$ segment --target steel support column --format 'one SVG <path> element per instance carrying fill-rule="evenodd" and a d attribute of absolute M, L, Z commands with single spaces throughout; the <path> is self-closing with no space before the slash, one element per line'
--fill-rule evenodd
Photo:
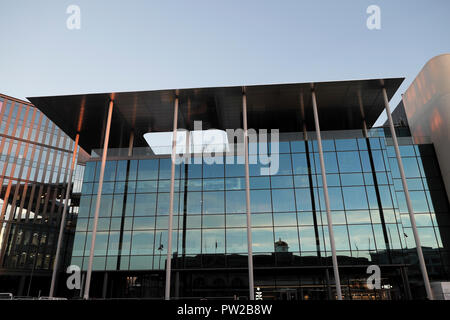
<path fill-rule="evenodd" d="M 385 88 L 383 86 L 382 91 L 384 100 L 385 108 L 391 133 L 393 143 L 400 173 L 406 201 L 412 228 L 415 241 L 418 258 L 421 271 L 427 295 L 429 300 L 433 300 L 433 296 L 424 259 L 420 240 L 417 228 L 413 209 L 408 188 L 407 184 L 406 179 L 398 145 L 397 137 L 393 123 L 391 112 L 387 95 Z"/>
<path fill-rule="evenodd" d="M 57 248 L 55 256 L 55 260 L 54 262 L 49 297 L 53 297 L 55 289 L 56 277 L 58 273 L 62 242 L 63 240 L 65 225 L 67 211 L 72 182 L 73 173 L 75 169 L 75 164 L 78 146 L 79 138 L 79 134 L 77 134 L 75 140 L 75 144 L 71 162 L 65 197 L 64 205 L 60 223 L 60 228 L 58 237 Z"/>
<path fill-rule="evenodd" d="M 97 193 L 94 220 L 91 243 L 89 261 L 88 267 L 86 275 L 86 279 L 84 295 L 84 299 L 89 299 L 89 294 L 93 263 L 95 244 L 98 222 L 101 199 L 105 167 L 108 148 L 112 115 L 114 105 L 114 101 L 112 99 L 109 104 L 108 114 L 106 127 L 104 135 L 104 142 L 102 155 L 100 172 L 98 189 Z"/>
<path fill-rule="evenodd" d="M 178 108 L 179 100 L 178 96 L 175 97 L 174 108 L 173 131 L 172 139 L 171 172 L 171 177 L 169 207 L 168 237 L 167 255 L 166 262 L 166 271 L 165 294 L 165 300 L 170 300 L 171 274 L 171 263 L 172 241 L 173 215 L 174 186 L 175 173 L 176 155 L 176 147 L 178 115 Z"/>
<path fill-rule="evenodd" d="M 244 144 L 245 166 L 246 195 L 246 207 L 247 229 L 247 235 L 248 257 L 248 265 L 249 287 L 249 300 L 254 300 L 254 284 L 253 263 L 252 244 L 251 221 L 250 193 L 249 170 L 249 161 L 248 138 L 247 115 L 247 102 L 245 88 L 244 86 L 242 99 L 244 135 Z"/>
<path fill-rule="evenodd" d="M 358 103 L 359 101 L 360 112 L 362 120 L 362 124 L 363 128 L 362 127 L 364 138 L 368 138 L 368 131 L 367 124 L 366 122 L 364 109 L 361 94 L 359 90 L 358 93 Z"/>
<path fill-rule="evenodd" d="M 329 234 L 331 248 L 332 254 L 332 259 L 336 289 L 337 299 L 342 301 L 342 296 L 340 280 L 337 260 L 335 244 L 330 205 L 326 175 L 322 145 L 318 113 L 317 108 L 316 95 L 313 87 L 311 92 L 312 96 L 312 101 L 314 116 L 315 126 L 320 159 L 323 190 L 326 208 Z"/>
<path fill-rule="evenodd" d="M 128 157 L 131 157 L 132 156 L 134 141 L 134 131 L 131 131 L 130 133 L 129 140 L 128 153 Z"/>

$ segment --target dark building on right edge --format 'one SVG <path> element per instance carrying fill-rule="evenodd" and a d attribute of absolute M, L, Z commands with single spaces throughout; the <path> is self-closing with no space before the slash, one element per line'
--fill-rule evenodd
<path fill-rule="evenodd" d="M 330 239 L 334 240 L 341 291 L 344 299 L 405 299 L 426 297 L 422 275 L 393 142 L 398 140 L 399 148 L 429 279 L 433 281 L 448 281 L 450 244 L 449 203 L 441 172 L 438 147 L 429 139 L 417 140 L 409 117 L 410 128 L 404 123 L 395 127 L 396 140 L 387 127 L 371 128 L 386 105 L 382 98 L 391 99 L 404 79 L 367 80 L 314 83 L 313 88 L 310 83 L 112 93 L 30 98 L 31 102 L 73 139 L 79 134 L 80 147 L 91 154 L 85 169 L 71 262 L 87 273 L 92 264 L 91 287 L 72 294 L 103 298 L 207 298 L 248 299 L 251 291 L 258 286 L 264 299 L 335 299 L 338 295 Z M 250 140 L 248 161 L 241 162 L 244 156 L 236 153 L 235 137 L 228 133 L 220 148 L 211 154 L 207 140 L 198 142 L 199 132 L 194 121 L 202 121 L 202 138 L 216 130 L 247 128 L 280 130 L 278 148 L 260 139 L 258 144 Z M 367 287 L 367 268 L 377 264 L 381 270 L 381 289 L 373 290 Z M 267 147 L 278 162 L 278 171 L 264 172 L 266 165 L 258 158 Z M 171 167 L 172 132 L 182 135 L 173 151 L 184 156 L 184 160 Z M 253 274 L 249 272 L 247 229 L 252 235 Z M 330 237 L 327 212 L 331 215 L 334 237 Z M 166 274 L 171 275 L 170 292 L 165 290 Z M 326 172 L 329 210 L 322 176 Z M 169 250 L 169 226 L 172 230 L 172 246 Z M 102 150 L 108 137 L 107 153 Z M 254 288 L 249 284 L 253 275 Z M 316 130 L 318 122 L 322 133 Z M 91 246 L 93 234 L 96 242 Z"/>

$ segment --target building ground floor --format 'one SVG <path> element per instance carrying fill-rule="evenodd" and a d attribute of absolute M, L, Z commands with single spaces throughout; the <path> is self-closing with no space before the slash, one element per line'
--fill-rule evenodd
<path fill-rule="evenodd" d="M 1 285 L 0 289 L 2 293 L 11 293 L 15 297 L 33 297 L 48 296 L 50 286 L 51 276 L 51 271 L 44 271 L 24 272 L 23 270 L 16 272 L 9 270 L 5 271 L 0 270 L 0 283 Z"/>
<path fill-rule="evenodd" d="M 263 300 L 335 300 L 336 296 L 332 266 L 311 266 L 310 267 L 254 268 L 255 292 L 261 294 Z M 347 300 L 406 300 L 425 296 L 423 285 L 419 271 L 414 266 L 402 265 L 388 265 L 380 266 L 381 272 L 381 289 L 369 289 L 367 285 L 368 274 L 366 265 L 345 265 L 339 267 L 343 297 Z M 173 269 L 172 278 L 172 299 L 198 299 L 214 300 L 218 299 L 235 300 L 248 300 L 249 296 L 248 283 L 248 271 L 244 268 L 232 268 L 228 269 L 214 268 L 207 269 Z M 165 270 L 155 270 L 153 271 L 115 271 L 93 272 L 91 283 L 91 298 L 104 299 L 118 298 L 163 299 L 165 284 Z M 70 293 L 72 298 L 80 298 L 80 290 L 74 290 Z M 83 274 L 82 281 L 86 278 Z"/>

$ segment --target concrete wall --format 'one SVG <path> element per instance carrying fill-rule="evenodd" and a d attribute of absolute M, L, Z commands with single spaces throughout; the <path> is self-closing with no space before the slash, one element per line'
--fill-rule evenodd
<path fill-rule="evenodd" d="M 428 141 L 425 137 L 429 137 L 434 145 L 448 197 L 450 198 L 450 54 L 443 54 L 435 57 L 428 61 L 403 96 L 403 101 L 412 135 L 417 143 Z"/>

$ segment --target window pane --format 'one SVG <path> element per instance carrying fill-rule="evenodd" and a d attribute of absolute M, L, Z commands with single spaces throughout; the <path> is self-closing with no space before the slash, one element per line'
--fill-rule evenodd
<path fill-rule="evenodd" d="M 363 187 L 343 187 L 344 200 L 346 209 L 351 210 L 356 209 L 366 209 L 368 208 L 368 204 L 367 202 L 365 188 Z"/>
<path fill-rule="evenodd" d="M 291 148 L 292 152 L 305 152 L 305 141 L 291 141 Z"/>
<path fill-rule="evenodd" d="M 202 248 L 202 252 L 208 254 L 224 253 L 225 251 L 225 230 L 223 229 L 204 229 L 202 232 L 203 237 L 202 239 L 203 243 Z"/>
<path fill-rule="evenodd" d="M 374 150 L 376 151 L 372 151 L 373 161 L 374 161 L 375 171 L 383 171 L 385 170 L 384 161 L 383 155 L 381 150 Z"/>
<path fill-rule="evenodd" d="M 343 187 L 344 186 L 349 186 L 364 185 L 363 175 L 360 173 L 354 173 L 352 174 L 341 174 L 341 179 Z"/>
<path fill-rule="evenodd" d="M 273 232 L 272 228 L 253 228 L 252 231 L 253 252 L 273 252 L 274 250 L 274 245 Z"/>
<path fill-rule="evenodd" d="M 359 152 L 338 152 L 338 156 L 339 166 L 341 172 L 361 172 L 361 166 L 359 156 Z"/>
<path fill-rule="evenodd" d="M 224 213 L 224 192 L 204 192 L 203 195 L 203 212 L 207 214 L 210 213 Z"/>
<path fill-rule="evenodd" d="M 152 269 L 153 260 L 153 256 L 131 256 L 130 259 L 129 269 L 132 270 L 148 270 Z"/>
<path fill-rule="evenodd" d="M 187 213 L 190 214 L 199 214 L 203 211 L 201 209 L 201 205 L 202 199 L 201 201 L 202 193 L 200 192 L 188 192 L 187 201 Z"/>
<path fill-rule="evenodd" d="M 270 178 L 268 177 L 251 177 L 250 180 L 250 188 L 253 189 L 269 189 L 270 187 Z M 245 180 L 243 180 L 244 184 L 244 189 L 245 187 Z M 279 178 L 285 178 L 283 177 L 276 177 Z"/>
<path fill-rule="evenodd" d="M 333 152 L 324 152 L 324 160 L 326 172 L 327 174 L 332 173 L 337 173 L 338 171 L 338 167 L 336 159 L 336 154 Z M 315 158 L 316 160 L 316 167 L 319 168 L 320 168 L 320 158 L 318 154 Z"/>
<path fill-rule="evenodd" d="M 420 177 L 420 173 L 416 158 L 402 158 L 402 162 L 404 167 L 405 174 L 407 178 L 418 177 Z"/>
<path fill-rule="evenodd" d="M 330 205 L 331 210 L 343 210 L 344 208 L 341 190 L 341 188 L 337 187 L 329 187 L 328 189 L 329 193 Z M 320 192 L 323 192 L 323 190 L 321 187 Z"/>
<path fill-rule="evenodd" d="M 103 195 L 101 198 L 99 216 L 102 217 L 107 217 L 111 216 L 112 203 L 113 197 L 112 195 Z"/>
<path fill-rule="evenodd" d="M 153 217 L 135 217 L 134 220 L 133 228 L 134 230 L 138 230 L 153 229 L 155 226 L 155 217 L 151 216 Z"/>
<path fill-rule="evenodd" d="M 312 210 L 312 206 L 310 189 L 295 189 L 296 200 L 297 208 L 298 211 L 310 211 Z"/>
<path fill-rule="evenodd" d="M 91 196 L 82 196 L 80 197 L 80 201 L 79 212 L 78 217 L 89 217 L 90 211 L 91 200 Z"/>
<path fill-rule="evenodd" d="M 157 209 L 157 213 L 160 214 L 169 214 L 170 196 L 170 194 L 168 193 L 159 193 L 158 196 Z"/>
<path fill-rule="evenodd" d="M 225 219 L 224 215 L 207 215 L 203 216 L 203 228 L 215 228 L 224 227 L 225 225 Z"/>
<path fill-rule="evenodd" d="M 136 186 L 136 192 L 139 193 L 143 193 L 156 192 L 157 190 L 157 181 L 137 181 Z"/>
<path fill-rule="evenodd" d="M 294 176 L 294 183 L 295 187 L 309 187 L 309 179 L 307 175 L 296 175 L 298 176 Z"/>
<path fill-rule="evenodd" d="M 336 146 L 336 150 L 339 151 L 358 150 L 357 143 L 356 139 L 337 139 L 335 140 Z"/>
<path fill-rule="evenodd" d="M 252 213 L 261 212 L 270 212 L 272 211 L 270 190 L 251 190 L 250 198 L 251 200 L 251 211 Z M 245 199 L 244 197 L 244 201 L 242 204 L 245 209 L 246 204 Z"/>
<path fill-rule="evenodd" d="M 171 168 L 172 162 L 170 158 L 166 158 L 164 159 L 160 159 L 159 166 L 159 179 L 171 179 Z M 179 177 L 180 165 L 176 165 L 175 168 L 175 179 L 179 179 Z"/>
<path fill-rule="evenodd" d="M 284 189 L 280 190 L 272 190 L 273 206 L 273 211 L 276 212 L 282 212 L 295 211 L 295 204 L 294 191 L 291 189 Z"/>
<path fill-rule="evenodd" d="M 299 245 L 297 229 L 296 227 L 276 227 L 274 231 L 275 233 L 275 241 L 276 239 L 275 245 L 279 240 L 286 242 L 288 246 L 288 251 L 291 252 L 298 252 L 299 250 Z M 276 246 L 275 247 L 275 251 L 283 249 Z"/>
<path fill-rule="evenodd" d="M 189 254 L 200 254 L 201 252 L 201 230 L 187 230 L 186 235 L 186 253 Z"/>
<path fill-rule="evenodd" d="M 122 216 L 123 206 L 123 200 L 124 196 L 122 194 L 120 195 L 114 195 L 112 212 L 112 216 Z"/>
<path fill-rule="evenodd" d="M 154 232 L 152 231 L 135 231 L 133 232 L 132 243 L 131 254 L 134 255 L 138 255 L 153 254 L 153 250 Z"/>
<path fill-rule="evenodd" d="M 354 224 L 369 223 L 371 222 L 370 217 L 369 211 L 364 210 L 362 211 L 347 211 L 347 220 L 349 224 Z"/>
<path fill-rule="evenodd" d="M 349 225 L 349 230 L 352 250 L 371 250 L 375 249 L 375 244 L 371 225 Z"/>
<path fill-rule="evenodd" d="M 113 181 L 115 180 L 115 176 L 116 170 L 117 161 L 106 161 L 104 175 L 104 181 Z"/>
<path fill-rule="evenodd" d="M 292 174 L 291 155 L 289 154 L 279 154 L 279 162 L 278 175 L 288 175 Z M 271 161 L 277 160 L 273 158 L 277 156 L 278 155 L 273 155 Z M 273 163 L 272 166 L 273 168 Z"/>
<path fill-rule="evenodd" d="M 109 232 L 97 232 L 96 235 L 95 242 L 94 255 L 97 256 L 102 256 L 106 255 L 106 251 L 107 249 Z"/>
<path fill-rule="evenodd" d="M 270 213 L 263 214 L 259 213 L 257 214 L 252 214 L 251 223 L 252 223 L 252 227 L 265 226 L 272 226 L 272 214 Z M 246 224 L 246 220 L 244 224 L 245 226 Z"/>
<path fill-rule="evenodd" d="M 156 194 L 136 194 L 135 199 L 135 210 L 134 212 L 135 216 L 153 215 L 155 214 L 156 204 Z"/>
<path fill-rule="evenodd" d="M 272 188 L 292 188 L 293 186 L 293 180 L 292 176 L 272 176 L 271 179 L 271 184 Z"/>
<path fill-rule="evenodd" d="M 299 231 L 300 241 L 301 251 L 316 251 L 316 243 L 314 227 L 310 226 L 311 227 L 299 227 Z"/>
<path fill-rule="evenodd" d="M 348 238 L 347 227 L 345 226 L 333 226 L 334 236 L 335 240 L 336 250 L 350 250 Z"/>
<path fill-rule="evenodd" d="M 241 227 L 246 226 L 246 215 L 242 214 L 228 215 L 230 214 L 226 215 L 226 224 L 227 228 L 234 227 Z M 253 220 L 252 218 L 252 222 L 253 224 Z"/>
<path fill-rule="evenodd" d="M 298 218 L 298 224 L 301 225 L 312 225 L 314 224 L 313 213 L 311 212 L 300 212 L 297 214 Z"/>
<path fill-rule="evenodd" d="M 204 179 L 203 182 L 203 190 L 207 190 L 205 191 L 212 190 L 224 190 L 224 182 L 223 178 L 219 179 Z"/>
<path fill-rule="evenodd" d="M 224 177 L 224 165 L 222 164 L 215 164 L 217 163 L 210 164 L 204 163 L 203 168 L 203 177 L 206 178 L 213 178 Z"/>
<path fill-rule="evenodd" d="M 236 228 L 234 229 L 227 229 L 226 232 L 226 252 L 229 253 L 246 253 L 247 251 L 247 230 L 244 228 Z"/>
<path fill-rule="evenodd" d="M 158 175 L 158 160 L 139 160 L 138 174 L 137 176 L 138 180 L 146 180 L 157 179 Z"/>
<path fill-rule="evenodd" d="M 95 172 L 96 162 L 87 162 L 85 168 L 84 177 L 83 181 L 86 182 L 90 182 L 94 180 L 94 176 Z"/>
<path fill-rule="evenodd" d="M 308 168 L 307 163 L 306 154 L 292 154 L 292 157 L 294 174 L 307 174 L 308 172 Z"/>
<path fill-rule="evenodd" d="M 241 177 L 245 176 L 245 170 L 244 161 L 243 157 L 226 157 L 226 162 L 225 166 L 226 176 L 229 177 Z"/>
<path fill-rule="evenodd" d="M 118 181 L 122 181 L 126 180 L 126 176 L 127 160 L 119 160 L 121 161 L 117 161 L 117 167 L 116 180 Z"/>
<path fill-rule="evenodd" d="M 246 200 L 245 191 L 227 191 L 226 194 L 226 212 L 229 213 L 242 213 L 246 212 Z"/>
<path fill-rule="evenodd" d="M 77 232 L 75 235 L 72 254 L 74 256 L 81 256 L 83 255 L 84 245 L 85 245 L 86 233 L 84 232 Z"/>
<path fill-rule="evenodd" d="M 297 224 L 297 218 L 295 213 L 275 213 L 273 216 L 275 226 L 296 226 Z"/>

